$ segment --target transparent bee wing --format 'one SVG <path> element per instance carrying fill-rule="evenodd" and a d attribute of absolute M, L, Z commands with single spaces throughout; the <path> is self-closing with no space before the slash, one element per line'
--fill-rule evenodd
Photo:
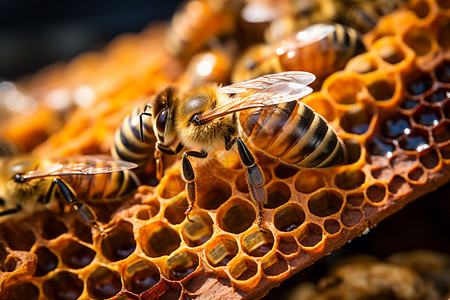
<path fill-rule="evenodd" d="M 298 100 L 312 92 L 311 88 L 306 86 L 315 80 L 315 76 L 309 72 L 292 71 L 266 75 L 231 85 L 220 88 L 220 92 L 231 95 L 218 106 L 202 114 L 200 118 L 200 122 L 207 122 L 213 119 L 238 111 L 247 109 L 272 105 Z"/>
<path fill-rule="evenodd" d="M 122 171 L 124 170 L 136 168 L 136 164 L 130 162 L 115 160 L 109 156 L 99 155 L 93 155 L 91 156 L 74 156 L 55 160 L 55 163 L 45 168 L 31 171 L 26 173 L 20 177 L 24 180 L 28 180 L 38 178 L 56 176 L 79 175 L 89 175 L 109 173 Z"/>

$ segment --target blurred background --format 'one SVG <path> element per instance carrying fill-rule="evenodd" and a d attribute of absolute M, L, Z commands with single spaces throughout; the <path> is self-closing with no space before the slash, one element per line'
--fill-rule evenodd
<path fill-rule="evenodd" d="M 100 49 L 118 34 L 126 32 L 139 32 L 154 20 L 166 20 L 170 18 L 181 0 L 130 0 L 126 1 L 112 0 L 69 0 L 65 1 L 49 0 L 2 0 L 0 12 L 0 80 L 14 80 L 25 74 L 30 74 L 45 66 L 57 61 L 67 61 L 83 51 Z"/>

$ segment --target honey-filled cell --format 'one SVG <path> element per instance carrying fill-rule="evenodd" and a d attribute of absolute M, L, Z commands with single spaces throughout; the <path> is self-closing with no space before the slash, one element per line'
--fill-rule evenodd
<path fill-rule="evenodd" d="M 258 229 L 254 229 L 244 234 L 241 240 L 241 244 L 242 248 L 245 252 L 251 256 L 255 257 L 259 257 L 263 256 L 269 252 L 273 248 L 274 240 L 273 234 L 268 230 L 261 231 Z"/>
<path fill-rule="evenodd" d="M 151 257 L 158 257 L 170 254 L 180 246 L 181 239 L 177 231 L 176 231 L 169 226 L 161 222 L 155 222 L 149 224 L 141 229 L 139 234 L 139 238 L 137 241 L 140 245 L 145 254 Z"/>
<path fill-rule="evenodd" d="M 152 262 L 145 260 L 141 260 L 134 263 L 127 267 L 124 278 L 125 285 L 128 290 L 134 293 L 139 294 L 149 289 L 158 283 L 160 279 L 160 274 L 158 268 Z"/>
<path fill-rule="evenodd" d="M 220 207 L 216 216 L 217 222 L 220 228 L 225 231 L 232 233 L 238 234 L 243 232 L 249 228 L 256 218 L 256 212 L 254 206 L 248 201 L 244 199 L 240 198 L 235 198 L 228 200 L 225 204 Z"/>
<path fill-rule="evenodd" d="M 223 267 L 227 265 L 237 254 L 239 249 L 237 243 L 234 238 L 225 235 L 221 235 L 214 238 L 214 239 L 206 251 L 206 257 L 209 264 L 214 267 Z"/>
<path fill-rule="evenodd" d="M 110 298 L 116 295 L 122 288 L 122 283 L 120 275 L 116 272 L 104 266 L 99 266 L 90 274 L 87 280 L 87 289 L 89 296 L 93 299 L 103 299 Z"/>
<path fill-rule="evenodd" d="M 167 260 L 162 271 L 165 277 L 170 280 L 181 280 L 185 278 L 195 271 L 199 264 L 199 260 L 197 255 L 190 251 L 181 250 L 183 251 L 176 252 L 170 255 Z"/>
<path fill-rule="evenodd" d="M 213 222 L 211 218 L 208 214 L 203 213 L 199 213 L 194 211 L 189 216 L 190 221 L 184 224 L 181 230 L 181 234 L 184 240 L 189 247 L 194 247 L 199 246 L 205 243 L 210 239 L 213 234 Z"/>

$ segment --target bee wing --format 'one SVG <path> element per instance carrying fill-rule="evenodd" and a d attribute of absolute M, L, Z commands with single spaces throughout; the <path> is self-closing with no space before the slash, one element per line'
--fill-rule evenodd
<path fill-rule="evenodd" d="M 213 119 L 238 111 L 247 109 L 272 105 L 298 100 L 312 92 L 311 88 L 306 86 L 315 80 L 315 76 L 309 72 L 292 71 L 273 74 L 265 75 L 252 79 L 220 88 L 219 92 L 231 95 L 226 100 L 218 106 L 204 113 L 200 118 L 200 122 L 207 122 Z"/>
<path fill-rule="evenodd" d="M 122 171 L 124 170 L 136 168 L 138 166 L 133 163 L 124 161 L 116 160 L 108 156 L 98 155 L 93 155 L 91 156 L 74 156 L 56 160 L 55 163 L 45 168 L 31 171 L 22 175 L 22 179 L 27 180 L 38 178 L 56 176 L 79 175 L 89 175 L 109 173 Z"/>

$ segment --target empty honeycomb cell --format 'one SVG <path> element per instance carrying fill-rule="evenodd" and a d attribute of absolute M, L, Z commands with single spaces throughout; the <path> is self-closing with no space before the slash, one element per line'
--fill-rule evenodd
<path fill-rule="evenodd" d="M 366 54 L 362 54 L 355 57 L 348 62 L 347 67 L 350 70 L 356 73 L 361 74 L 366 74 L 374 71 L 378 69 L 378 65 L 376 61 L 372 56 L 372 55 L 368 53 Z"/>
<path fill-rule="evenodd" d="M 386 188 L 383 184 L 379 183 L 375 183 L 367 188 L 366 193 L 366 195 L 369 200 L 374 203 L 378 203 L 382 202 L 385 198 L 386 194 Z"/>
<path fill-rule="evenodd" d="M 434 70 L 437 80 L 443 83 L 450 83 L 450 61 L 447 60 L 443 60 Z"/>
<path fill-rule="evenodd" d="M 91 227 L 85 224 L 81 219 L 82 218 L 75 218 L 74 222 L 70 228 L 73 229 L 73 234 L 80 239 L 80 240 L 85 242 L 91 244 L 93 243 L 92 236 Z"/>
<path fill-rule="evenodd" d="M 286 272 L 289 270 L 289 266 L 287 262 L 282 256 L 277 253 L 273 253 L 272 255 L 269 255 L 265 257 L 262 261 L 262 271 L 268 276 L 277 276 Z"/>
<path fill-rule="evenodd" d="M 432 130 L 432 135 L 436 143 L 443 143 L 448 141 L 449 139 L 450 141 L 450 123 L 448 122 L 444 122 L 440 124 Z"/>
<path fill-rule="evenodd" d="M 450 3 L 446 0 L 438 0 L 436 1 L 439 6 L 445 9 L 449 9 L 450 7 Z"/>
<path fill-rule="evenodd" d="M 257 264 L 252 260 L 245 258 L 244 259 L 236 260 L 230 263 L 229 267 L 229 271 L 232 277 L 238 280 L 243 280 L 241 281 L 247 280 L 253 277 L 257 274 L 258 268 Z"/>
<path fill-rule="evenodd" d="M 233 198 L 228 201 L 223 205 L 219 209 L 216 217 L 219 227 L 223 230 L 233 233 L 238 234 L 243 232 L 249 228 L 256 218 L 256 214 L 254 206 L 248 201 L 244 199 L 240 198 Z"/>
<path fill-rule="evenodd" d="M 237 190 L 242 193 L 249 193 L 247 184 L 246 179 L 246 173 L 240 173 L 236 178 L 235 185 Z"/>
<path fill-rule="evenodd" d="M 112 297 L 116 295 L 122 288 L 122 284 L 120 276 L 118 273 L 108 268 L 103 266 L 99 266 L 90 274 L 88 278 L 86 283 L 88 292 L 90 297 L 94 299 L 104 299 Z"/>
<path fill-rule="evenodd" d="M 341 76 L 343 77 L 334 78 L 328 86 L 328 93 L 337 103 L 342 104 L 352 104 L 356 103 L 358 96 L 363 87 L 363 84 L 358 78 L 349 76 Z"/>
<path fill-rule="evenodd" d="M 65 224 L 52 215 L 51 216 L 47 215 L 41 220 L 41 236 L 45 239 L 50 240 L 54 239 L 62 234 L 67 232 L 68 230 Z"/>
<path fill-rule="evenodd" d="M 431 51 L 432 43 L 431 37 L 428 31 L 420 28 L 411 29 L 404 34 L 403 38 L 404 42 L 415 52 L 417 56 L 423 56 L 427 54 Z"/>
<path fill-rule="evenodd" d="M 381 168 L 375 168 L 371 170 L 371 173 L 374 178 L 385 181 L 389 181 L 393 175 L 393 170 L 389 167 L 385 167 Z"/>
<path fill-rule="evenodd" d="M 395 40 L 391 37 L 384 37 L 379 39 L 374 46 L 377 55 L 383 60 L 388 63 L 393 65 L 401 62 L 405 59 L 406 55 L 402 49 Z"/>
<path fill-rule="evenodd" d="M 124 259 L 134 252 L 136 246 L 136 242 L 134 238 L 133 229 L 132 224 L 128 222 L 122 221 L 110 231 L 106 233 L 101 242 L 101 249 L 102 253 L 105 257 L 111 261 L 118 261 Z"/>
<path fill-rule="evenodd" d="M 428 148 L 429 148 L 429 140 L 428 133 L 427 131 L 415 128 L 415 129 L 403 139 L 399 141 L 399 146 L 403 149 L 409 151 L 420 152 Z"/>
<path fill-rule="evenodd" d="M 170 280 L 181 280 L 185 278 L 194 272 L 197 268 L 199 264 L 198 256 L 194 253 L 186 250 L 182 250 L 182 251 L 171 254 L 167 260 L 162 271 L 165 277 Z"/>
<path fill-rule="evenodd" d="M 446 93 L 450 90 L 445 88 L 442 88 L 438 89 L 431 94 L 427 96 L 424 98 L 426 102 L 431 103 L 437 103 L 445 101 L 448 98 L 446 94 Z"/>
<path fill-rule="evenodd" d="M 377 101 L 384 101 L 388 100 L 392 98 L 395 92 L 395 82 L 393 82 L 386 78 L 378 78 L 380 79 L 374 80 L 366 85 L 368 91 L 371 96 Z"/>
<path fill-rule="evenodd" d="M 358 192 L 356 193 L 347 194 L 346 197 L 346 203 L 354 207 L 358 207 L 363 203 L 365 198 L 363 193 Z"/>
<path fill-rule="evenodd" d="M 439 164 L 440 160 L 439 156 L 436 150 L 432 148 L 430 148 L 423 151 L 420 154 L 420 155 L 419 159 L 421 164 L 427 169 L 431 170 L 435 168 Z"/>
<path fill-rule="evenodd" d="M 324 228 L 326 232 L 330 234 L 334 234 L 338 232 L 339 232 L 340 228 L 341 228 L 340 224 L 337 220 L 333 219 L 326 219 L 324 222 Z"/>
<path fill-rule="evenodd" d="M 335 175 L 334 180 L 335 185 L 340 188 L 346 190 L 350 190 L 355 189 L 361 186 L 365 181 L 365 173 L 358 169 L 354 170 L 349 169 Z"/>
<path fill-rule="evenodd" d="M 429 74 L 425 73 L 421 71 L 415 71 L 410 73 L 409 73 L 405 76 L 404 80 L 406 89 L 409 94 L 414 96 L 423 94 L 427 91 L 432 88 L 433 82 L 433 81 Z"/>
<path fill-rule="evenodd" d="M 393 194 L 402 194 L 407 192 L 409 188 L 409 186 L 406 180 L 402 177 L 396 174 L 390 182 L 388 186 L 389 191 Z"/>
<path fill-rule="evenodd" d="M 427 17 L 430 11 L 430 7 L 428 2 L 423 0 L 419 1 L 417 1 L 410 6 L 412 7 L 410 7 L 415 14 L 421 19 L 423 19 Z"/>
<path fill-rule="evenodd" d="M 402 136 L 406 134 L 409 134 L 411 130 L 411 125 L 409 121 L 408 117 L 405 116 L 401 114 L 396 114 L 398 115 L 393 116 L 390 118 L 385 120 L 382 125 L 381 132 L 383 136 L 389 139 L 395 139 Z"/>
<path fill-rule="evenodd" d="M 302 170 L 302 171 L 298 173 L 297 177 L 295 179 L 295 187 L 298 192 L 305 193 L 311 193 L 325 186 L 325 183 L 322 177 L 321 173 L 318 172 L 314 170 Z"/>
<path fill-rule="evenodd" d="M 142 220 L 148 220 L 158 214 L 160 209 L 160 205 L 158 201 L 156 199 L 155 201 L 151 201 L 151 202 L 145 205 L 141 205 L 142 209 L 138 210 L 136 214 L 136 218 Z"/>
<path fill-rule="evenodd" d="M 444 106 L 443 111 L 446 119 L 449 120 L 450 120 L 450 101 L 447 101 Z"/>
<path fill-rule="evenodd" d="M 317 113 L 323 117 L 326 121 L 331 122 L 335 119 L 335 112 L 333 106 L 334 105 L 330 103 L 330 101 L 323 97 L 318 94 L 313 94 L 312 96 L 307 98 L 304 102 Z"/>
<path fill-rule="evenodd" d="M 81 294 L 83 290 L 84 286 L 83 281 L 76 275 L 70 272 L 65 271 L 61 271 L 56 273 L 50 278 L 45 281 L 42 285 L 43 292 L 46 299 L 57 300 L 73 300 L 78 298 Z"/>
<path fill-rule="evenodd" d="M 141 228 L 138 242 L 141 246 L 144 253 L 150 257 L 158 257 L 170 254 L 180 246 L 181 241 L 180 237 L 176 231 L 164 223 L 160 222 L 153 222 L 155 223 L 150 223 L 145 226 Z"/>
<path fill-rule="evenodd" d="M 23 282 L 13 287 L 5 299 L 16 300 L 21 300 L 25 299 L 30 300 L 36 300 L 38 299 L 40 294 L 39 291 L 38 287 L 36 287 L 33 283 L 29 282 Z"/>
<path fill-rule="evenodd" d="M 441 114 L 439 108 L 435 107 L 425 106 L 423 105 L 414 113 L 413 118 L 416 123 L 420 125 L 427 126 L 434 126 L 438 125 L 441 118 Z"/>
<path fill-rule="evenodd" d="M 268 230 L 261 231 L 257 228 L 244 234 L 242 238 L 241 244 L 242 248 L 245 252 L 251 256 L 258 257 L 264 256 L 266 254 L 273 248 L 274 240 L 273 234 Z"/>
<path fill-rule="evenodd" d="M 90 264 L 94 258 L 96 254 L 96 252 L 86 246 L 74 241 L 70 241 L 63 249 L 61 253 L 61 258 L 63 263 L 70 268 L 75 269 L 79 269 L 84 267 Z"/>
<path fill-rule="evenodd" d="M 152 262 L 145 260 L 141 260 L 128 266 L 126 269 L 124 277 L 124 283 L 127 290 L 136 294 L 139 294 L 149 289 L 158 283 L 160 279 L 160 274 L 158 269 Z"/>
<path fill-rule="evenodd" d="M 360 135 L 366 133 L 368 129 L 373 116 L 373 112 L 368 108 L 361 107 L 357 107 L 350 110 L 346 111 L 340 120 L 340 125 L 346 132 L 355 134 Z"/>
<path fill-rule="evenodd" d="M 426 180 L 426 174 L 423 168 L 421 167 L 416 167 L 408 172 L 408 177 L 411 181 L 418 182 L 422 182 Z"/>
<path fill-rule="evenodd" d="M 338 212 L 341 208 L 343 203 L 343 199 L 341 194 L 336 191 L 332 190 L 323 190 L 311 196 L 308 201 L 308 207 L 310 212 L 315 215 L 321 217 L 325 217 L 330 216 Z"/>
<path fill-rule="evenodd" d="M 29 251 L 34 244 L 36 240 L 36 238 L 33 232 L 24 226 L 21 226 L 20 223 L 14 223 L 4 223 L 0 224 L 0 234 L 6 241 L 9 247 L 13 250 Z"/>
<path fill-rule="evenodd" d="M 362 212 L 358 209 L 354 209 L 346 208 L 342 211 L 341 216 L 341 221 L 344 226 L 348 227 L 352 227 L 358 224 L 361 220 L 363 216 Z"/>
<path fill-rule="evenodd" d="M 404 97 L 400 105 L 400 106 L 402 109 L 407 111 L 412 110 L 417 107 L 420 103 L 420 101 L 411 99 L 407 97 Z"/>
<path fill-rule="evenodd" d="M 204 183 L 203 185 L 197 184 L 198 196 L 196 203 L 198 207 L 205 209 L 217 209 L 218 207 L 229 199 L 232 193 L 231 187 L 229 183 L 216 177 L 205 180 L 198 180 Z"/>
<path fill-rule="evenodd" d="M 203 244 L 209 240 L 213 234 L 213 222 L 210 216 L 205 213 L 201 213 L 193 212 L 190 216 L 190 222 L 186 222 L 183 226 L 181 232 L 183 239 L 189 247 L 195 247 Z"/>
<path fill-rule="evenodd" d="M 317 245 L 322 239 L 322 233 L 323 235 L 322 229 L 320 226 L 314 223 L 308 223 L 301 229 L 298 235 L 298 239 L 300 244 L 305 247 L 313 247 Z"/>
<path fill-rule="evenodd" d="M 448 49 L 450 46 L 450 34 L 449 36 L 450 28 L 450 22 L 448 17 L 444 17 L 440 19 L 436 22 L 439 24 L 438 30 L 437 41 L 439 45 L 445 49 Z"/>
<path fill-rule="evenodd" d="M 45 275 L 56 268 L 58 264 L 58 260 L 57 256 L 50 251 L 47 247 L 42 246 L 37 249 L 34 253 L 36 254 L 38 259 L 37 262 L 35 274 L 36 277 L 40 277 Z"/>
<path fill-rule="evenodd" d="M 289 178 L 296 174 L 299 170 L 300 169 L 296 168 L 280 163 L 274 170 L 274 173 L 278 178 L 283 179 Z"/>
<path fill-rule="evenodd" d="M 182 222 L 186 218 L 186 214 L 185 214 L 187 210 L 189 205 L 188 204 L 187 198 L 183 196 L 178 196 L 171 199 L 164 212 L 164 217 L 172 224 L 178 224 Z"/>
<path fill-rule="evenodd" d="M 209 264 L 214 267 L 221 267 L 225 266 L 237 255 L 238 251 L 238 245 L 236 241 L 231 237 L 223 235 L 214 238 L 214 240 L 210 244 L 206 251 L 206 257 Z"/>
<path fill-rule="evenodd" d="M 448 144 L 440 148 L 440 152 L 442 157 L 445 159 L 450 159 L 450 144 Z"/>
<path fill-rule="evenodd" d="M 288 232 L 293 230 L 299 227 L 305 220 L 305 214 L 302 208 L 298 205 L 294 203 L 290 203 L 286 205 L 277 209 L 274 215 L 274 224 L 277 229 L 281 231 Z"/>
<path fill-rule="evenodd" d="M 280 181 L 276 181 L 278 182 L 272 182 L 268 185 L 267 186 L 267 203 L 265 204 L 265 208 L 267 208 L 271 209 L 276 208 L 282 205 L 287 202 L 290 198 L 291 196 L 291 192 L 288 186 L 284 183 Z"/>
<path fill-rule="evenodd" d="M 280 235 L 282 236 L 278 236 L 279 240 L 278 249 L 283 254 L 287 255 L 296 254 L 299 249 L 298 243 L 294 237 L 290 235 Z"/>
<path fill-rule="evenodd" d="M 185 183 L 181 177 L 181 175 L 177 173 L 171 173 L 164 177 L 168 179 L 163 183 L 165 184 L 160 184 L 161 187 L 162 185 L 162 190 L 158 191 L 161 197 L 167 199 L 169 199 L 177 195 L 183 191 L 185 190 Z"/>

